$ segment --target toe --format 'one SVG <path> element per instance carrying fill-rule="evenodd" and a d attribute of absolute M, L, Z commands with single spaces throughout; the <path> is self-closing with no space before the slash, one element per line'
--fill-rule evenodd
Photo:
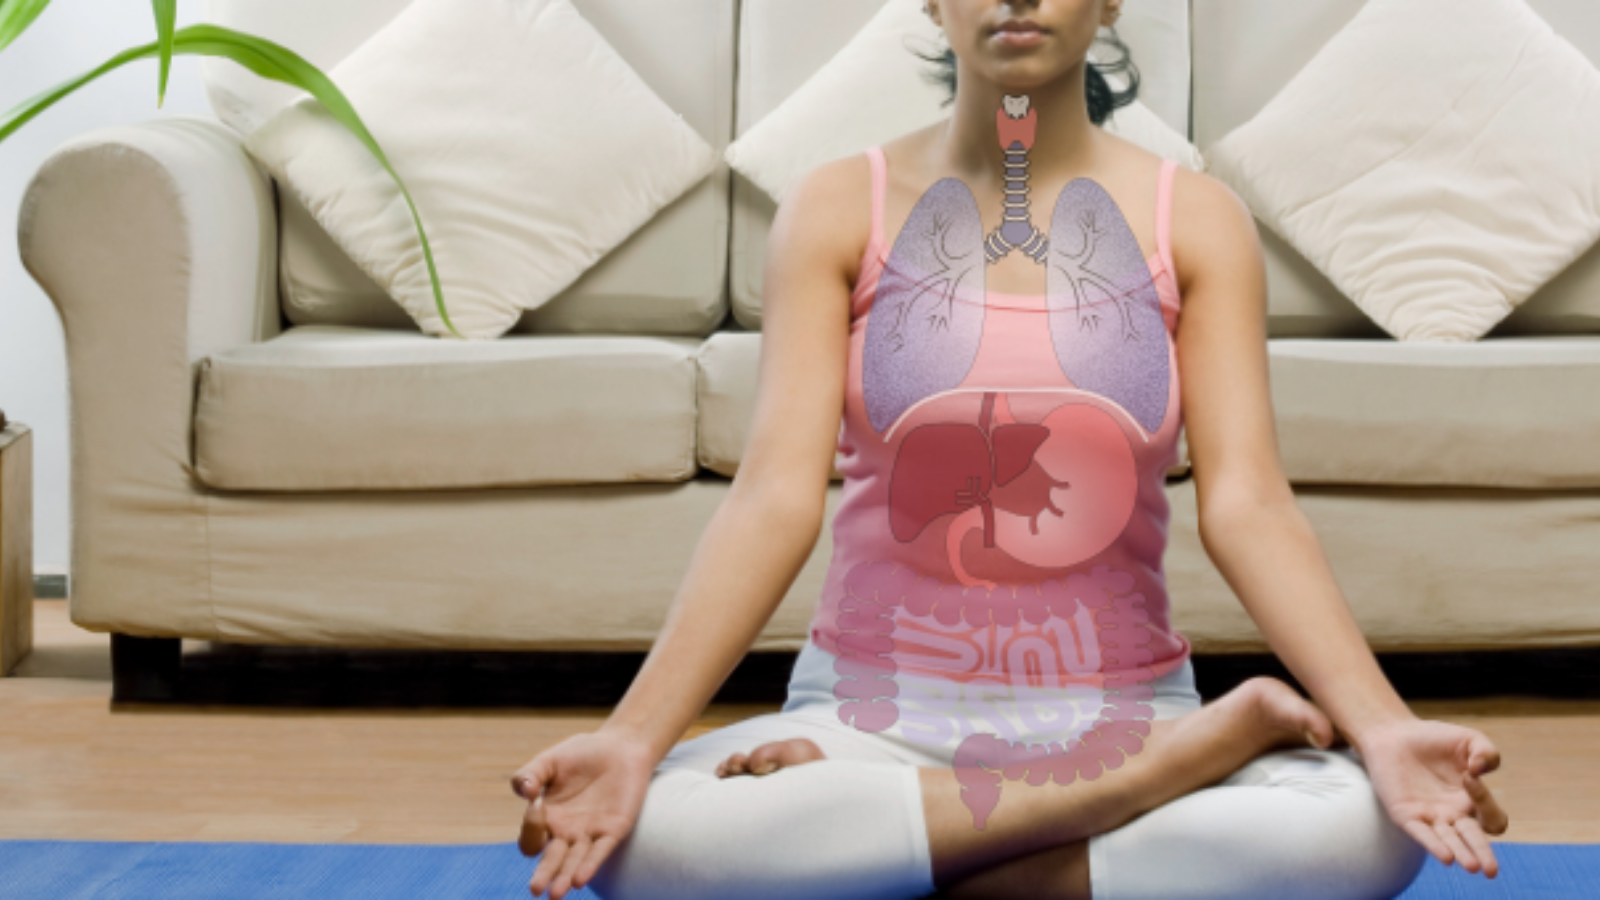
<path fill-rule="evenodd" d="M 802 764 L 825 758 L 821 749 L 811 740 L 804 738 L 781 740 L 762 745 L 751 752 L 748 764 L 748 768 L 751 773 L 759 775 L 770 774 L 784 767 Z"/>
<path fill-rule="evenodd" d="M 736 752 L 728 757 L 719 767 L 718 774 L 722 777 L 730 777 L 747 773 L 748 756 L 742 752 Z"/>
<path fill-rule="evenodd" d="M 789 764 L 799 764 L 824 759 L 825 755 L 819 746 L 810 739 L 798 738 L 788 742 L 793 759 L 788 760 Z"/>
<path fill-rule="evenodd" d="M 751 773 L 757 775 L 764 775 L 769 774 L 790 763 L 790 753 L 787 741 L 779 741 L 761 745 L 751 752 L 748 767 Z"/>

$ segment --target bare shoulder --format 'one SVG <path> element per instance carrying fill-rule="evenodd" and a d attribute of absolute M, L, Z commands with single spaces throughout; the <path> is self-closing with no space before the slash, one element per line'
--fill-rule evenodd
<path fill-rule="evenodd" d="M 870 228 L 870 200 L 862 198 L 870 189 L 870 172 L 866 158 L 845 157 L 812 168 L 787 189 L 779 205 L 768 237 L 761 301 L 760 349 L 756 404 L 735 482 L 736 489 L 755 484 L 798 500 L 808 510 L 820 510 L 830 478 L 844 402 L 851 325 L 850 302 L 855 271 Z"/>
<path fill-rule="evenodd" d="M 790 263 L 811 267 L 821 266 L 853 283 L 870 235 L 871 223 L 871 164 L 863 152 L 824 162 L 810 169 L 790 186 L 778 205 L 769 237 L 768 267 Z"/>
<path fill-rule="evenodd" d="M 1254 216 L 1247 204 L 1230 186 L 1212 175 L 1180 165 L 1176 168 L 1172 188 L 1171 247 L 1180 287 L 1186 295 L 1191 285 L 1206 284 L 1233 277 L 1250 277 L 1260 273 L 1248 271 L 1263 266 L 1260 239 Z"/>

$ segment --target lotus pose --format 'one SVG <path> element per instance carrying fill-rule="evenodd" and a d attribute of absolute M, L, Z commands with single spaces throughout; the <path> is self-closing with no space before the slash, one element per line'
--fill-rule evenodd
<path fill-rule="evenodd" d="M 557 899 L 590 884 L 607 900 L 694 898 L 1374 898 L 1394 896 L 1414 878 L 1428 855 L 1495 877 L 1489 838 L 1509 822 L 1482 779 L 1500 755 L 1480 731 L 1416 718 L 1386 680 L 1362 636 L 1279 466 L 1267 380 L 1264 261 L 1251 212 L 1227 186 L 1103 130 L 1108 114 L 1133 94 L 1113 92 L 1086 53 L 1122 0 L 927 0 L 951 47 L 941 59 L 955 108 L 942 122 L 810 170 L 780 203 L 769 242 L 757 411 L 732 490 L 706 530 L 659 638 L 625 697 L 600 728 L 551 746 L 516 772 L 511 787 L 529 801 L 519 844 L 525 855 L 543 854 L 529 888 Z M 1196 691 L 1189 641 L 1171 627 L 1162 561 L 1170 514 L 1164 484 L 1186 426 L 1204 548 L 1310 699 L 1276 678 L 1254 678 L 1207 704 Z M 834 465 L 843 475 L 829 568 L 781 710 L 678 742 L 759 634 L 816 546 Z"/>

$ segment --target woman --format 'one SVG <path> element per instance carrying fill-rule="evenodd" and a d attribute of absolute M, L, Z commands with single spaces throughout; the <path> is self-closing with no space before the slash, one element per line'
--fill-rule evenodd
<path fill-rule="evenodd" d="M 519 845 L 526 856 L 544 852 L 529 889 L 556 898 L 589 883 L 607 900 L 688 897 L 1390 897 L 1413 879 L 1427 854 L 1493 878 L 1498 868 L 1485 834 L 1503 834 L 1508 820 L 1480 779 L 1499 765 L 1498 750 L 1476 730 L 1416 718 L 1387 682 L 1358 629 L 1278 464 L 1267 380 L 1264 265 L 1250 210 L 1220 181 L 1179 167 L 1097 127 L 1128 95 L 1114 95 L 1086 57 L 1099 27 L 1114 25 L 1122 0 L 928 0 L 927 11 L 949 39 L 954 109 L 948 120 L 810 171 L 779 207 L 769 242 L 757 411 L 734 487 L 706 531 L 659 638 L 626 696 L 598 731 L 574 736 L 536 756 L 513 776 L 513 790 L 530 801 Z M 1169 513 L 1162 484 L 1186 424 L 1207 551 L 1315 706 L 1278 679 L 1258 678 L 1205 705 L 1195 690 L 1187 640 L 1171 630 L 1160 564 Z M 753 642 L 814 548 L 836 451 L 844 477 L 829 574 L 783 710 L 675 744 Z"/>

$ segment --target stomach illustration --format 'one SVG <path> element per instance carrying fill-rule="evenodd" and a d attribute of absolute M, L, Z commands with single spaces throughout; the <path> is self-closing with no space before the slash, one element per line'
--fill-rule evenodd
<path fill-rule="evenodd" d="M 958 582 L 993 587 L 995 582 L 971 575 L 962 558 L 963 538 L 972 531 L 982 532 L 981 547 L 1037 568 L 1064 568 L 1099 554 L 1120 536 L 1133 513 L 1139 485 L 1135 453 L 1121 426 L 1102 408 L 1083 402 L 1063 402 L 1037 423 L 1018 422 L 996 403 L 999 393 L 985 391 L 976 422 L 935 421 L 918 424 L 905 431 L 894 456 L 888 491 L 889 529 L 896 541 L 910 544 L 941 519 L 947 521 L 946 554 Z"/>

